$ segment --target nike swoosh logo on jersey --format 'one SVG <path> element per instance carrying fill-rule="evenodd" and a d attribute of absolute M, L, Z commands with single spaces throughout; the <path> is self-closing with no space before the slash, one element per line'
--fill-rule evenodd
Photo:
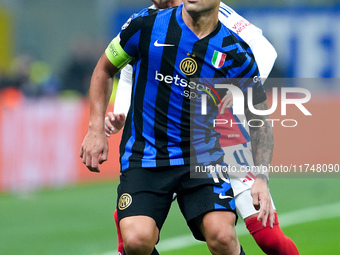
<path fill-rule="evenodd" d="M 232 196 L 225 196 L 221 194 L 223 193 L 220 193 L 219 196 L 220 199 L 224 199 L 233 198 Z"/>
<path fill-rule="evenodd" d="M 171 46 L 169 47 L 174 46 L 176 45 L 167 44 L 163 44 L 157 42 L 159 41 L 157 39 L 154 43 L 154 46 L 157 47 L 168 47 Z"/>

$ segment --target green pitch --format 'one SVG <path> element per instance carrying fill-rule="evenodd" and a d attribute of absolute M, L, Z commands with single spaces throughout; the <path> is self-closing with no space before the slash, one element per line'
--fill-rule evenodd
<path fill-rule="evenodd" d="M 24 195 L 14 194 L 0 194 L 0 254 L 9 255 L 78 255 L 110 255 L 115 254 L 117 244 L 113 213 L 115 206 L 117 181 L 79 185 L 60 189 L 50 189 Z M 301 254 L 313 255 L 326 254 L 338 254 L 340 247 L 338 239 L 340 235 L 340 209 L 336 210 L 339 203 L 338 194 L 340 179 L 292 178 L 272 178 L 270 184 L 271 191 L 279 214 L 285 222 L 282 227 L 286 235 L 293 239 L 297 245 Z M 161 254 L 168 255 L 182 254 L 186 255 L 209 254 L 204 243 L 196 242 L 190 239 L 190 233 L 175 203 L 161 232 L 161 241 L 159 247 Z M 249 234 L 241 234 L 240 240 L 247 254 L 263 254 L 259 249 Z M 241 220 L 239 220 L 241 233 L 245 232 Z M 288 212 L 301 212 L 296 214 Z"/>

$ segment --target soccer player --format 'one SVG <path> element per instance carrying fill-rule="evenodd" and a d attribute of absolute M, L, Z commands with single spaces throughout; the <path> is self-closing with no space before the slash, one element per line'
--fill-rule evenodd
<path fill-rule="evenodd" d="M 278 224 L 277 214 L 275 212 L 275 223 L 272 230 L 269 226 L 263 227 L 257 219 L 259 213 L 252 204 L 251 187 L 254 181 L 253 174 L 249 172 L 242 177 L 238 176 L 230 176 L 230 180 L 233 188 L 238 214 L 244 219 L 248 229 L 261 249 L 267 254 L 296 255 L 298 251 L 293 241 L 284 235 Z M 221 22 L 234 32 L 238 34 L 251 48 L 258 64 L 261 77 L 263 83 L 269 74 L 272 68 L 277 55 L 275 49 L 262 34 L 261 30 L 250 23 L 225 4 L 220 3 L 219 18 Z M 233 116 L 229 109 L 224 114 L 218 115 L 217 119 L 227 120 L 229 124 L 221 124 L 216 126 L 216 130 L 221 133 L 220 142 L 225 153 L 224 160 L 228 165 L 235 166 L 254 166 L 251 152 L 249 131 L 241 126 L 237 125 L 230 125 L 230 121 L 242 123 L 242 116 Z M 117 132 L 123 127 L 124 121 L 130 106 L 130 99 L 132 84 L 132 65 L 127 65 L 122 71 L 118 86 L 114 107 L 114 115 L 111 111 L 105 119 L 105 131 L 107 136 Z M 149 7 L 150 9 L 159 8 L 167 8 L 178 5 L 183 1 L 164 1 L 155 1 L 153 6 Z M 118 252 L 123 253 L 123 244 L 118 223 L 117 212 L 114 213 L 117 227 L 118 241 Z M 222 100 L 225 107 L 232 107 L 232 98 L 230 93 Z M 119 125 L 116 129 L 114 125 Z"/>
<path fill-rule="evenodd" d="M 206 166 L 222 162 L 224 153 L 218 143 L 218 134 L 210 127 L 218 111 L 209 105 L 210 118 L 190 114 L 190 106 L 197 102 L 185 96 L 189 89 L 198 94 L 198 85 L 191 78 L 252 78 L 259 75 L 256 63 L 248 46 L 218 21 L 219 0 L 184 0 L 184 4 L 177 8 L 154 12 L 144 11 L 130 19 L 122 28 L 121 32 L 110 44 L 104 54 L 98 62 L 91 79 L 90 94 L 90 118 L 88 132 L 79 151 L 83 161 L 90 171 L 99 172 L 98 165 L 106 160 L 108 147 L 104 129 L 105 112 L 112 89 L 112 77 L 127 63 L 134 59 L 134 78 L 132 94 L 133 99 L 126 121 L 121 144 L 121 162 L 122 172 L 118 189 L 118 213 L 125 251 L 129 254 L 150 254 L 158 239 L 159 233 L 172 201 L 172 194 L 176 191 L 178 202 L 192 232 L 197 239 L 206 241 L 212 254 L 243 254 L 235 233 L 235 203 L 229 181 L 216 181 L 212 178 L 190 178 L 190 162 Z M 272 132 L 270 126 L 264 125 L 251 133 L 255 164 L 267 166 L 271 160 L 272 148 Z M 269 225 L 273 227 L 274 215 L 265 175 L 258 173 L 252 187 L 254 202 L 258 206 L 261 201 L 261 209 L 258 217 L 265 226 L 269 218 Z M 251 87 L 255 90 L 253 101 L 257 109 L 266 109 L 266 98 L 262 85 L 244 81 L 239 86 L 243 88 Z M 225 58 L 218 67 L 213 63 L 214 55 L 223 55 Z M 247 119 L 262 119 L 266 123 L 264 116 L 255 116 L 247 111 Z"/>

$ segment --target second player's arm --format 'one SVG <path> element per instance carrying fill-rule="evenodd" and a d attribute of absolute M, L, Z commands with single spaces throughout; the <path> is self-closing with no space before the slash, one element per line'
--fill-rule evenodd
<path fill-rule="evenodd" d="M 221 2 L 220 21 L 224 24 L 230 29 L 241 37 L 250 47 L 254 55 L 259 68 L 261 79 L 263 84 L 270 73 L 277 57 L 277 52 L 273 46 L 266 38 L 262 33 L 262 30 L 257 27 L 233 10 L 228 6 Z M 238 24 L 248 24 L 240 30 Z M 226 13 L 223 9 L 228 9 L 231 14 Z"/>
<path fill-rule="evenodd" d="M 129 108 L 130 108 L 131 100 L 132 83 L 133 67 L 129 64 L 128 63 L 121 71 L 115 98 L 113 111 L 115 115 L 116 114 L 124 113 L 124 114 L 126 118 Z"/>
<path fill-rule="evenodd" d="M 246 112 L 246 117 L 249 124 L 250 119 L 253 127 L 249 127 L 250 133 L 253 157 L 254 161 L 254 165 L 260 169 L 263 165 L 264 170 L 268 170 L 271 162 L 273 153 L 273 133 L 272 126 L 268 120 L 267 122 L 268 116 L 264 115 L 256 115 L 248 110 Z M 253 198 L 253 202 L 256 209 L 261 209 L 257 220 L 262 220 L 263 226 L 266 226 L 267 220 L 268 218 L 270 227 L 273 227 L 274 217 L 274 210 L 271 203 L 271 199 L 268 188 L 268 171 L 262 172 L 255 172 L 256 178 L 251 190 Z M 267 110 L 267 100 L 255 105 L 254 108 L 258 110 Z"/>

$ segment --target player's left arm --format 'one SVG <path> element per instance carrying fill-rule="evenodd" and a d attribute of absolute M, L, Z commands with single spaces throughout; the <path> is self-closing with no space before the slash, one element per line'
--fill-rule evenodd
<path fill-rule="evenodd" d="M 275 61 L 277 57 L 277 52 L 273 46 L 262 33 L 262 30 L 251 24 L 251 25 L 245 28 L 239 35 L 250 47 L 253 53 L 259 69 L 262 82 L 263 83 L 269 75 L 274 65 Z"/>
<path fill-rule="evenodd" d="M 251 140 L 252 152 L 255 166 L 258 167 L 257 170 L 261 170 L 263 166 L 263 171 L 255 171 L 256 178 L 251 190 L 254 207 L 261 210 L 258 216 L 258 221 L 262 220 L 262 225 L 265 227 L 269 219 L 269 225 L 272 229 L 274 221 L 274 212 L 268 187 L 268 170 L 272 159 L 273 151 L 273 133 L 272 126 L 268 120 L 267 122 L 268 116 L 264 115 L 257 115 L 251 112 L 247 109 L 245 113 L 248 122 L 252 120 L 253 125 L 249 127 Z M 268 108 L 266 100 L 253 106 L 258 110 L 267 110 Z"/>
<path fill-rule="evenodd" d="M 273 46 L 262 33 L 262 30 L 251 23 L 228 6 L 221 2 L 220 9 L 219 17 L 220 21 L 224 24 L 231 30 L 239 36 L 249 45 L 253 53 L 258 64 L 259 69 L 262 82 L 263 83 L 270 73 L 277 57 L 277 52 Z M 224 9 L 228 9 L 228 13 L 222 10 Z"/>

